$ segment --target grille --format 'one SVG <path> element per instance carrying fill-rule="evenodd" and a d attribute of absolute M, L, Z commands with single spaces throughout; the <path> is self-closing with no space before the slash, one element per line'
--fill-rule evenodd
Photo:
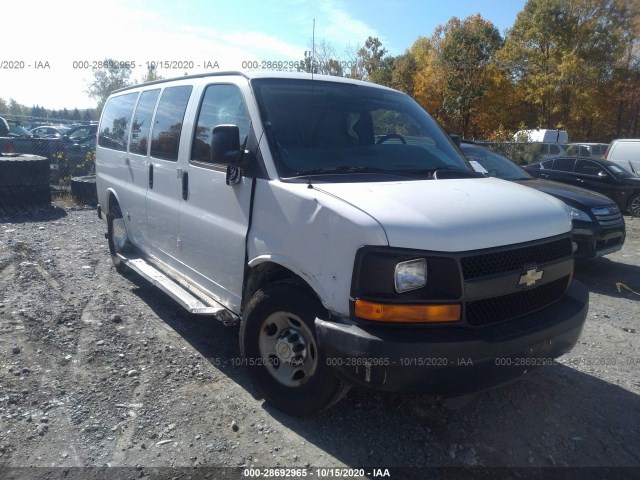
<path fill-rule="evenodd" d="M 612 206 L 610 207 L 592 209 L 592 212 L 596 218 L 601 227 L 606 228 L 615 228 L 624 226 L 624 221 L 621 213 L 617 206 Z"/>
<path fill-rule="evenodd" d="M 491 276 L 513 271 L 520 271 L 525 266 L 531 264 L 539 265 L 561 259 L 572 255 L 571 239 L 567 237 L 562 239 L 535 245 L 490 253 L 470 256 L 461 259 L 461 263 L 463 274 L 465 280 Z"/>
<path fill-rule="evenodd" d="M 469 324 L 475 326 L 483 326 L 520 316 L 546 306 L 561 298 L 565 291 L 571 276 L 567 276 L 529 290 L 521 291 L 503 296 L 474 301 L 466 302 L 466 319 Z"/>

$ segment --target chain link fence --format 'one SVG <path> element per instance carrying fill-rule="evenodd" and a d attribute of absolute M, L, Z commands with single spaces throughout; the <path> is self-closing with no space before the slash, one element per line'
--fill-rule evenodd
<path fill-rule="evenodd" d="M 95 175 L 95 141 L 97 126 L 94 122 L 81 122 L 64 124 L 58 123 L 51 119 L 39 119 L 2 115 L 0 119 L 0 154 L 27 154 L 40 156 L 48 159 L 50 168 L 50 183 L 53 191 L 69 189 L 72 177 Z M 29 126 L 36 129 L 26 130 Z"/>

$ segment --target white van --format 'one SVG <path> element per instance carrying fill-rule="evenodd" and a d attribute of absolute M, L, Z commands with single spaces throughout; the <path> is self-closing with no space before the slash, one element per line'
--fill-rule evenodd
<path fill-rule="evenodd" d="M 531 129 L 529 130 L 520 130 L 513 135 L 513 140 L 521 142 L 552 143 L 566 144 L 569 143 L 568 131 L 556 129 Z"/>
<path fill-rule="evenodd" d="M 605 159 L 613 162 L 621 166 L 638 176 L 640 176 L 640 139 L 619 139 L 613 141 L 605 154 Z"/>
<path fill-rule="evenodd" d="M 391 89 L 343 78 L 279 73 L 219 73 L 160 81 L 115 91 L 105 104 L 99 128 L 96 156 L 98 215 L 107 221 L 107 240 L 117 271 L 135 270 L 194 313 L 214 316 L 228 324 L 240 323 L 240 357 L 268 402 L 285 411 L 299 415 L 315 413 L 335 404 L 352 384 L 384 390 L 460 394 L 476 391 L 512 379 L 569 351 L 579 337 L 588 309 L 588 291 L 573 279 L 571 224 L 563 203 L 533 189 L 476 174 L 454 144 L 430 116 L 409 97 Z"/>

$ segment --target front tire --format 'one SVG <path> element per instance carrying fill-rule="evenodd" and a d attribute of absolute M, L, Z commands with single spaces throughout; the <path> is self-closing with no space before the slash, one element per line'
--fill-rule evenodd
<path fill-rule="evenodd" d="M 302 416 L 318 413 L 329 408 L 339 401 L 349 388 L 334 376 L 327 365 L 326 358 L 318 346 L 314 323 L 316 317 L 323 309 L 319 301 L 308 289 L 296 282 L 285 280 L 268 285 L 257 291 L 245 307 L 240 329 L 240 348 L 253 380 L 268 402 L 277 408 L 290 414 Z"/>

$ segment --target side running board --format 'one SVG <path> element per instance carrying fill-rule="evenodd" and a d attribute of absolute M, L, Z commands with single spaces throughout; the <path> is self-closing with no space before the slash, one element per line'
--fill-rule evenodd
<path fill-rule="evenodd" d="M 120 258 L 128 267 L 163 291 L 185 308 L 189 312 L 194 314 L 211 316 L 215 317 L 226 325 L 236 325 L 239 321 L 239 317 L 225 307 L 209 297 L 205 300 L 198 297 L 205 297 L 205 295 L 197 296 L 177 282 L 167 276 L 145 260 L 137 256 L 125 256 L 118 254 Z"/>

